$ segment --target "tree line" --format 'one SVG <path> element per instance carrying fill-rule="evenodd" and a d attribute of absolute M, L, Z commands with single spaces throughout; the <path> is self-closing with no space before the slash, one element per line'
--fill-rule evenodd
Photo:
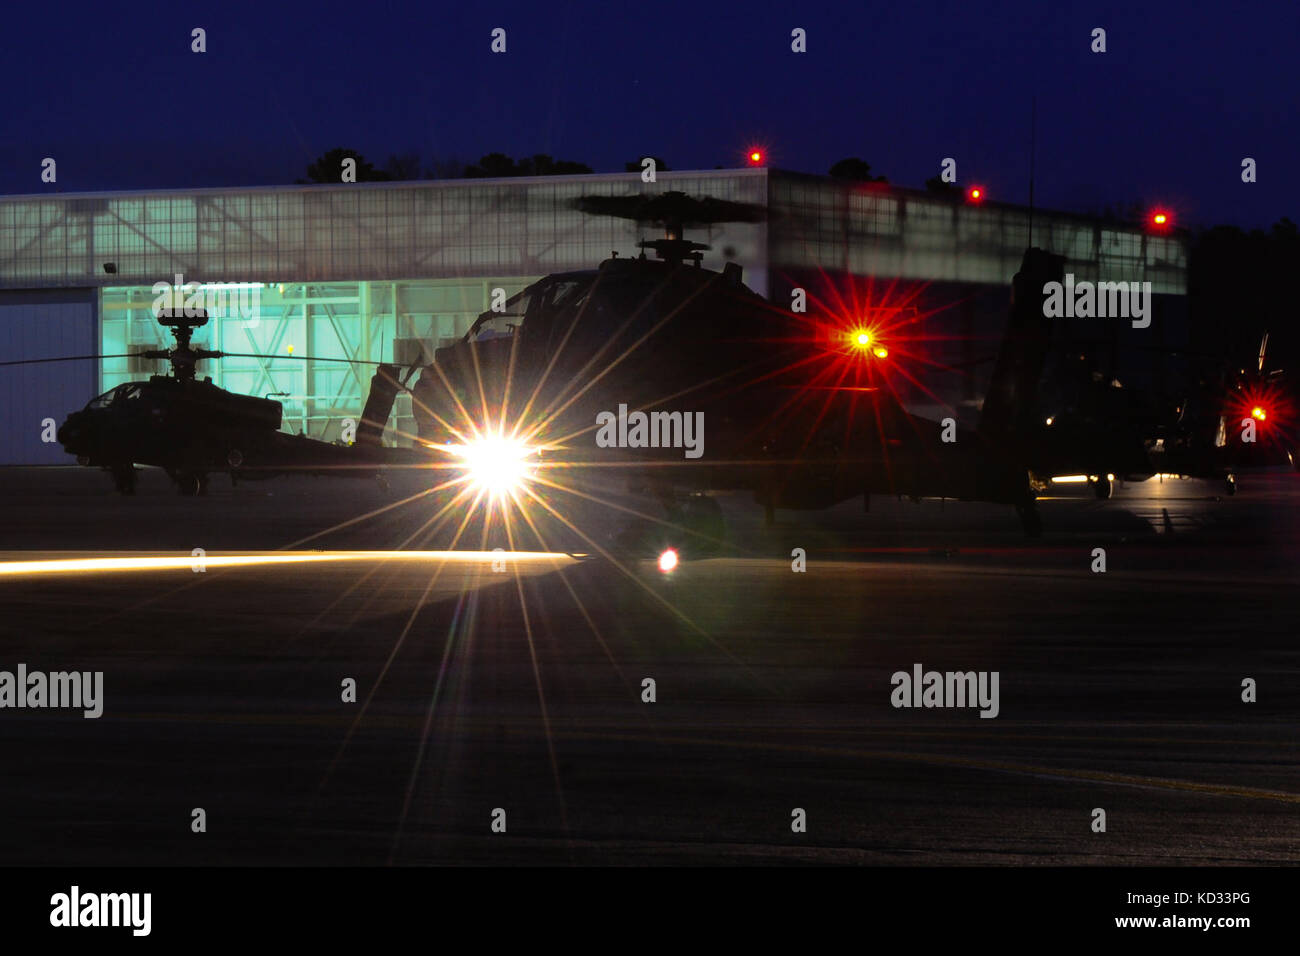
<path fill-rule="evenodd" d="M 393 154 L 379 167 L 354 150 L 337 147 L 323 154 L 308 165 L 305 177 L 297 180 L 299 184 L 340 182 L 344 160 L 352 159 L 355 164 L 355 180 L 359 182 L 402 181 L 429 179 L 530 177 L 535 176 L 589 174 L 594 171 L 589 165 L 540 153 L 515 159 L 501 152 L 486 153 L 474 163 L 435 158 L 426 163 L 413 151 Z M 871 164 L 858 157 L 848 157 L 833 164 L 827 173 L 831 178 L 846 181 L 888 183 L 886 176 L 873 174 Z M 936 177 L 926 183 L 926 188 L 940 192 L 958 192 L 959 188 Z M 644 158 L 638 158 L 624 163 L 624 172 L 641 172 Z M 654 156 L 656 172 L 670 171 L 670 166 L 660 157 Z"/>

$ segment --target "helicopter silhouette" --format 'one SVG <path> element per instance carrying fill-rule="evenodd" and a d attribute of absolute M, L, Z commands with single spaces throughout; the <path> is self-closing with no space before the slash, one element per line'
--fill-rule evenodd
<path fill-rule="evenodd" d="M 1280 383 L 1280 373 L 1260 374 L 1210 384 L 1175 404 L 1119 385 L 1093 370 L 1077 393 L 1080 402 L 1055 416 L 1043 416 L 1039 393 L 1045 379 L 1062 372 L 1053 364 L 1053 322 L 1043 308 L 1045 285 L 1062 280 L 1065 258 L 1029 247 L 1012 282 L 1008 320 L 974 429 L 913 414 L 904 407 L 891 365 L 891 335 L 902 334 L 887 322 L 804 315 L 777 307 L 743 284 L 741 266 L 729 261 L 718 271 L 702 267 L 707 245 L 685 239 L 686 229 L 728 222 L 760 222 L 768 212 L 763 207 L 667 192 L 651 196 L 583 196 L 572 207 L 593 215 L 618 217 L 662 228 L 663 237 L 640 242 L 637 258 L 610 257 L 595 269 L 551 274 L 475 321 L 463 339 L 438 351 L 417 385 L 412 409 L 422 433 L 436 441 L 467 432 L 513 437 L 561 460 L 570 475 L 614 473 L 660 509 L 656 523 L 687 532 L 697 551 L 713 551 L 725 532 L 713 492 L 749 490 L 771 524 L 778 509 L 820 510 L 861 495 L 867 508 L 873 494 L 991 502 L 1014 507 L 1026 535 L 1042 534 L 1037 498 L 1055 476 L 1084 475 L 1097 499 L 1110 498 L 1114 482 L 1168 472 L 1219 480 L 1234 494 L 1245 446 L 1222 433 L 1242 405 L 1247 417 L 1280 416 L 1287 403 L 1256 406 L 1261 382 Z M 654 420 L 675 425 L 695 414 L 707 425 L 701 454 L 683 454 L 675 431 L 654 430 Z M 622 442 L 626 421 L 638 412 L 650 417 L 650 442 Z M 620 441 L 612 448 L 600 437 L 617 410 Z M 642 523 L 628 534 L 665 540 Z"/>
<path fill-rule="evenodd" d="M 1148 455 L 1156 471 L 1201 478 L 1223 479 L 1227 494 L 1236 494 L 1239 469 L 1287 464 L 1300 471 L 1300 456 L 1296 454 L 1297 438 L 1294 394 L 1285 369 L 1269 366 L 1269 332 L 1262 334 L 1253 369 L 1235 366 L 1229 355 L 1175 350 L 1169 351 L 1206 360 L 1198 374 L 1192 376 L 1174 411 L 1172 422 L 1153 432 L 1147 442 Z"/>
<path fill-rule="evenodd" d="M 461 341 L 437 350 L 417 385 L 412 409 L 422 434 L 435 441 L 467 431 L 513 437 L 563 461 L 570 474 L 611 468 L 660 507 L 658 522 L 686 529 L 700 551 L 721 538 L 721 514 L 711 492 L 749 490 L 771 523 L 778 509 L 820 509 L 873 493 L 989 501 L 1015 506 L 1027 534 L 1041 533 L 1030 475 L 1032 406 L 1052 327 L 1042 311 L 1043 285 L 1061 277 L 1064 259 L 1034 248 L 1027 251 L 1015 284 L 1010 318 L 977 429 L 965 430 L 906 412 L 889 380 L 889 328 L 839 324 L 778 308 L 743 284 L 741 266 L 728 261 L 720 272 L 702 267 L 704 244 L 685 239 L 685 229 L 725 222 L 760 222 L 763 207 L 668 192 L 652 196 L 584 196 L 573 201 L 575 209 L 660 226 L 664 237 L 641 242 L 638 258 L 612 256 L 593 270 L 551 274 L 477 319 Z M 685 455 L 676 425 L 694 415 L 707 425 L 700 456 Z M 651 441 L 635 442 L 624 423 L 639 413 L 649 417 Z M 617 413 L 619 442 L 601 441 L 601 422 L 610 425 Z"/>
<path fill-rule="evenodd" d="M 230 392 L 195 374 L 198 362 L 227 356 L 267 358 L 253 353 L 218 352 L 193 346 L 193 333 L 209 321 L 202 309 L 179 315 L 164 309 L 155 318 L 175 336 L 175 347 L 117 355 L 95 355 L 7 361 L 0 366 L 129 357 L 165 360 L 171 365 L 169 374 L 152 376 L 147 380 L 124 383 L 91 400 L 82 410 L 71 413 L 55 433 L 58 441 L 80 464 L 109 471 L 117 490 L 126 496 L 136 493 L 137 465 L 157 466 L 166 472 L 182 496 L 205 494 L 212 473 L 227 472 L 233 482 L 268 478 L 292 472 L 345 477 L 378 477 L 381 467 L 402 461 L 402 450 L 381 447 L 383 426 L 400 383 L 396 366 L 349 359 L 314 359 L 318 361 L 345 361 L 379 366 L 372 382 L 371 397 L 358 428 L 354 447 L 281 432 L 282 404 L 274 400 Z M 370 407 L 383 408 L 385 396 L 390 396 L 379 420 Z"/>

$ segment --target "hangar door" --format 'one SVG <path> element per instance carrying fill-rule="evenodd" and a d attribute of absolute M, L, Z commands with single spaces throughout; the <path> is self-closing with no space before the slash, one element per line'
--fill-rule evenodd
<path fill-rule="evenodd" d="M 0 367 L 0 464 L 73 464 L 72 460 L 57 443 L 42 442 L 42 421 L 52 418 L 58 427 L 71 411 L 79 409 L 97 394 L 99 362 L 77 361 L 23 366 Z M 93 354 L 97 351 L 96 290 L 72 290 L 53 292 L 0 292 L 0 361 Z"/>

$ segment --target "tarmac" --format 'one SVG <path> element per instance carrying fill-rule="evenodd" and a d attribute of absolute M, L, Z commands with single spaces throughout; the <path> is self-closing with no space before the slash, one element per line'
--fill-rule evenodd
<path fill-rule="evenodd" d="M 721 553 L 661 573 L 653 559 L 606 552 L 607 535 L 528 504 L 537 532 L 518 514 L 511 535 L 451 506 L 407 475 L 385 491 L 371 482 L 300 478 L 231 486 L 217 477 L 207 498 L 177 497 L 159 472 L 145 473 L 137 497 L 116 497 L 105 475 L 79 468 L 0 469 L 0 671 L 102 672 L 102 717 L 67 708 L 0 707 L 0 862 L 11 864 L 802 864 L 1188 865 L 1291 864 L 1300 861 L 1300 602 L 1296 602 L 1300 475 L 1278 471 L 1243 475 L 1236 497 L 1207 482 L 1159 479 L 1120 487 L 1108 502 L 1066 485 L 1042 502 L 1045 536 L 1026 540 L 1011 509 L 979 504 L 875 498 L 818 513 L 779 512 L 771 528 L 744 494 L 718 496 L 729 530 Z M 918 664 L 921 672 L 997 674 L 997 706 L 894 706 Z"/>

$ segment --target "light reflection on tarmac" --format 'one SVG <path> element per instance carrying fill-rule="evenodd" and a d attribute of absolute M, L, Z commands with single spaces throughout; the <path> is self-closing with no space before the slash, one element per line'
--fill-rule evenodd
<path fill-rule="evenodd" d="M 282 546 L 385 500 L 373 490 L 304 482 L 181 500 L 145 483 L 137 499 L 117 499 L 79 474 L 29 476 L 0 473 L 0 491 L 11 504 L 0 532 L 3 561 L 141 555 L 168 558 L 168 568 L 128 573 L 31 574 L 1 579 L 3 668 L 104 670 L 105 716 L 95 721 L 48 711 L 0 710 L 7 771 L 0 781 L 0 857 L 15 863 L 551 863 L 718 862 L 1230 864 L 1300 862 L 1300 700 L 1296 555 L 1300 546 L 1300 481 L 1291 473 L 1243 475 L 1237 497 L 1203 481 L 1120 486 L 1110 502 L 1058 493 L 1042 503 L 1046 535 L 1025 540 L 1010 509 L 951 502 L 857 501 L 822 514 L 779 513 L 771 529 L 741 494 L 722 499 L 730 528 L 727 554 L 659 574 L 653 560 L 574 560 L 560 553 L 523 559 L 471 535 L 458 556 L 294 554 L 288 564 L 264 563 Z M 923 667 L 1000 672 L 1000 716 L 986 721 L 973 711 L 891 707 L 891 674 Z M 326 551 L 387 547 L 410 520 L 391 519 L 317 543 Z M 187 809 L 201 804 L 216 821 L 203 841 L 189 839 Z M 490 811 L 508 808 L 509 840 L 489 833 Z M 807 810 L 808 833 L 790 832 L 791 808 Z M 256 565 L 220 567 L 221 556 L 260 556 Z M 1107 809 L 1107 833 L 1089 829 L 1095 807 Z M 192 571 L 196 546 L 213 562 L 205 574 Z M 1106 550 L 1106 573 L 1091 571 L 1094 548 Z M 1242 702 L 1242 680 L 1255 681 L 1257 702 Z M 806 552 L 806 572 L 792 570 L 793 549 Z M 342 700 L 345 680 L 356 680 L 356 702 Z"/>

